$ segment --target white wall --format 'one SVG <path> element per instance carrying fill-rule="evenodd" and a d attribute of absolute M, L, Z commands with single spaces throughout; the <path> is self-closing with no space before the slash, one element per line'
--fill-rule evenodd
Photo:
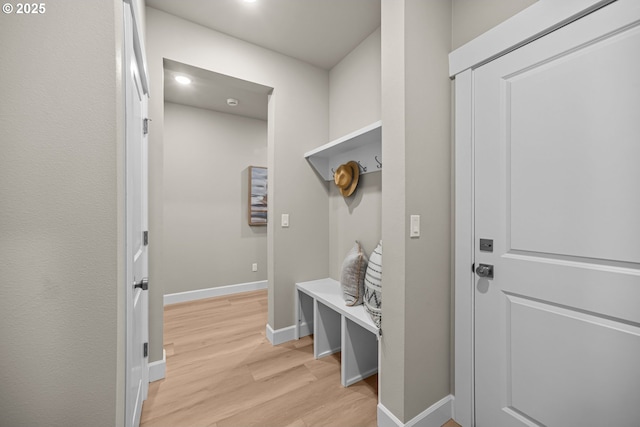
<path fill-rule="evenodd" d="M 115 426 L 124 423 L 124 401 L 123 328 L 117 318 L 123 314 L 124 276 L 122 261 L 123 211 L 119 201 L 123 200 L 123 102 L 121 86 L 122 1 L 80 2 L 72 0 L 46 2 L 46 12 L 41 15 L 0 14 L 0 270 L 0 426 Z"/>
<path fill-rule="evenodd" d="M 537 1 L 538 0 L 452 0 L 452 51 L 468 42 L 504 21 Z"/>
<path fill-rule="evenodd" d="M 379 27 L 330 71 L 330 139 L 336 139 L 381 119 L 381 56 L 380 45 L 381 35 Z M 329 182 L 330 235 L 330 276 L 339 281 L 342 261 L 357 239 L 361 243 L 368 257 L 381 239 L 381 206 L 382 176 L 380 172 L 361 175 L 356 192 L 350 197 L 344 198 L 333 182 Z"/>
<path fill-rule="evenodd" d="M 405 423 L 450 393 L 450 246 L 451 240 L 450 219 L 451 175 L 450 140 L 450 83 L 448 77 L 448 55 L 451 43 L 451 6 L 450 1 L 382 0 L 382 118 L 383 156 L 382 233 L 384 244 L 383 274 L 384 292 L 380 370 L 380 403 Z M 421 215 L 421 237 L 409 239 L 408 218 L 413 214 Z"/>
<path fill-rule="evenodd" d="M 267 122 L 249 118 L 165 102 L 164 109 L 164 250 L 165 294 L 258 281 L 267 279 L 267 241 L 266 226 L 248 226 L 248 166 L 267 166 Z M 251 263 L 258 263 L 258 272 L 251 272 Z"/>
<path fill-rule="evenodd" d="M 381 31 L 379 27 L 337 64 L 329 72 L 330 84 L 329 90 L 330 98 L 330 109 L 329 113 L 330 121 L 330 139 L 336 139 L 379 120 L 381 115 Z"/>
<path fill-rule="evenodd" d="M 269 323 L 274 330 L 294 325 L 294 282 L 328 276 L 329 239 L 328 234 L 329 213 L 328 200 L 328 184 L 319 180 L 312 168 L 304 158 L 304 153 L 328 141 L 329 103 L 328 72 L 305 63 L 233 38 L 151 8 L 147 8 L 147 50 L 151 83 L 150 115 L 152 119 L 150 131 L 150 283 L 156 283 L 150 289 L 150 332 L 151 362 L 162 358 L 162 298 L 166 284 L 166 276 L 162 262 L 165 258 L 163 246 L 154 242 L 164 242 L 164 216 L 163 210 L 164 112 L 162 75 L 164 58 L 169 59 L 274 88 L 269 104 L 267 163 L 269 170 L 269 217 L 273 219 L 267 227 L 267 266 L 269 286 Z M 282 213 L 290 214 L 290 227 L 281 229 L 279 219 Z"/>

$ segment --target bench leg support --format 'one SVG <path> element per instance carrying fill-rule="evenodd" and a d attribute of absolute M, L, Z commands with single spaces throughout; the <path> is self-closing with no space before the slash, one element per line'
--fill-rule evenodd
<path fill-rule="evenodd" d="M 314 299 L 314 357 L 317 359 L 340 351 L 341 343 L 341 315 L 332 309 Z"/>
<path fill-rule="evenodd" d="M 376 335 L 358 325 L 354 322 L 343 316 L 341 324 L 342 330 L 341 379 L 342 385 L 346 387 L 370 376 L 374 374 L 378 371 L 378 341 Z"/>

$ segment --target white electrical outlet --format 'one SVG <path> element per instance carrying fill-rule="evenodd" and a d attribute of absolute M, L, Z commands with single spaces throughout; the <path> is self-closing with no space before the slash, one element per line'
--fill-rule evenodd
<path fill-rule="evenodd" d="M 256 272 L 258 269 L 258 265 L 257 263 L 253 263 L 252 266 L 252 272 Z"/>
<path fill-rule="evenodd" d="M 289 214 L 282 214 L 281 219 L 281 226 L 284 227 L 289 227 Z"/>

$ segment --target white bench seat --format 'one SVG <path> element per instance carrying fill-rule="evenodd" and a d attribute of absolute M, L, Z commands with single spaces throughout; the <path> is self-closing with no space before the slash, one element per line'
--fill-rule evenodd
<path fill-rule="evenodd" d="M 345 387 L 370 376 L 378 372 L 378 338 L 379 330 L 375 325 L 363 305 L 351 307 L 345 305 L 339 281 L 327 278 L 296 284 L 296 310 L 298 317 L 296 324 L 296 334 L 297 338 L 314 333 L 314 357 L 317 359 L 341 351 L 341 383 Z"/>

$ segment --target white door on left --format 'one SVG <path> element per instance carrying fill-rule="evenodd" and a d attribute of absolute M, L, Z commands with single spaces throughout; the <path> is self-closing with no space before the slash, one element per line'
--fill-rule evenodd
<path fill-rule="evenodd" d="M 147 355 L 148 327 L 148 281 L 148 249 L 144 235 L 147 228 L 147 137 L 143 126 L 147 105 L 147 97 L 142 85 L 140 72 L 142 59 L 136 53 L 135 45 L 137 33 L 134 29 L 134 20 L 131 5 L 124 1 L 125 47 L 124 83 L 126 96 L 126 133 L 125 156 L 126 196 L 126 375 L 126 425 L 135 427 L 139 425 L 142 409 L 142 404 L 148 391 L 148 359 Z"/>

